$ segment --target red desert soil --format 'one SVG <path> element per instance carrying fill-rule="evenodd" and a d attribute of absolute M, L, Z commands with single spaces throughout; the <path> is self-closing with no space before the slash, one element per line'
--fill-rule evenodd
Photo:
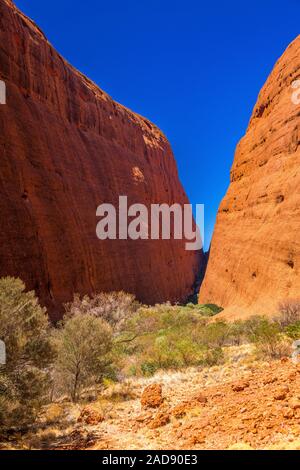
<path fill-rule="evenodd" d="M 289 361 L 261 365 L 257 371 L 249 371 L 237 381 L 202 388 L 194 384 L 187 383 L 172 387 L 165 387 L 165 403 L 156 411 L 139 410 L 136 403 L 124 405 L 125 417 L 112 424 L 113 427 L 93 448 L 112 449 L 137 448 L 168 449 L 226 449 L 232 446 L 257 449 L 261 449 L 279 446 L 286 447 L 300 438 L 300 367 L 296 367 Z M 300 441 L 296 444 L 300 449 Z"/>
<path fill-rule="evenodd" d="M 294 365 L 289 358 L 280 361 L 268 362 L 244 362 L 201 370 L 189 369 L 183 372 L 159 373 L 151 379 L 131 379 L 129 387 L 128 401 L 114 401 L 110 391 L 107 396 L 103 395 L 98 401 L 85 406 L 61 404 L 50 405 L 46 414 L 48 425 L 40 432 L 34 432 L 32 436 L 26 436 L 15 446 L 24 448 L 77 449 L 106 449 L 110 450 L 139 449 L 151 449 L 155 450 L 174 449 L 300 449 L 300 365 Z M 51 426 L 49 423 L 49 416 L 55 417 Z M 63 427 L 63 413 L 68 417 Z M 160 393 L 160 386 L 162 390 L 162 401 Z M 119 385 L 114 390 L 115 396 Z"/>

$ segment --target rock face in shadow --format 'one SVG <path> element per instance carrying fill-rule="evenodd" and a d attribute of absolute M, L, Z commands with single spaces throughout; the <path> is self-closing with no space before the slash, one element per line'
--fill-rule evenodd
<path fill-rule="evenodd" d="M 292 83 L 300 78 L 300 35 L 279 59 L 259 96 L 246 134 L 238 145 L 231 173 L 231 182 L 227 193 L 219 209 L 215 231 L 213 237 L 206 276 L 200 292 L 200 302 L 212 302 L 225 307 L 224 315 L 239 317 L 254 314 L 274 314 L 281 299 L 300 297 L 300 110 L 300 92 L 292 88 Z"/>
<path fill-rule="evenodd" d="M 193 293 L 195 279 L 202 262 L 202 252 L 185 251 L 185 240 L 115 240 L 99 241 L 96 236 L 96 208 L 103 203 L 111 203 L 117 206 L 119 195 L 127 195 L 129 204 L 142 203 L 149 207 L 151 203 L 188 203 L 186 195 L 179 181 L 176 164 L 168 141 L 156 126 L 117 103 L 71 66 L 54 50 L 38 27 L 18 10 L 10 0 L 0 0 L 0 79 L 5 81 L 7 89 L 7 104 L 0 107 L 0 276 L 10 275 L 22 277 L 28 289 L 35 289 L 43 304 L 47 306 L 53 319 L 60 317 L 63 303 L 70 300 L 76 291 L 81 294 L 122 289 L 134 293 L 141 302 L 150 303 L 183 300 Z"/>

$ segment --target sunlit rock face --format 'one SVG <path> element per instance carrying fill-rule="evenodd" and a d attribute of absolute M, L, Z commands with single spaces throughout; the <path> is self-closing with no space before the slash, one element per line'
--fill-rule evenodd
<path fill-rule="evenodd" d="M 279 59 L 258 98 L 246 135 L 238 145 L 231 173 L 231 182 L 227 193 L 219 209 L 216 226 L 212 242 L 207 272 L 200 294 L 200 302 L 213 302 L 225 307 L 224 316 L 239 317 L 256 314 L 264 314 L 273 315 L 281 299 L 300 298 L 300 102 L 300 63 L 300 35 Z"/>
<path fill-rule="evenodd" d="M 184 300 L 193 293 L 195 280 L 203 259 L 202 252 L 185 251 L 185 240 L 114 240 L 100 241 L 96 236 L 96 208 L 103 203 L 118 204 L 119 195 L 128 195 L 128 204 L 141 203 L 149 207 L 151 203 L 189 203 L 179 180 L 176 164 L 168 141 L 156 126 L 117 103 L 90 81 L 71 66 L 54 50 L 38 27 L 18 10 L 11 1 L 0 0 L 0 79 L 6 82 L 8 104 L 0 106 L 0 276 L 10 275 L 22 277 L 28 289 L 35 289 L 43 304 L 47 306 L 53 319 L 60 318 L 63 303 L 71 300 L 75 291 L 81 294 L 122 289 L 134 293 L 140 301 L 147 303 Z"/>

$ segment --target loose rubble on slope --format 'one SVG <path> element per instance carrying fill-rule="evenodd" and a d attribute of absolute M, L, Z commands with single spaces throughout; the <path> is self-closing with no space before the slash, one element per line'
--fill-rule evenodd
<path fill-rule="evenodd" d="M 281 360 L 269 362 L 248 361 L 244 359 L 232 364 L 202 369 L 188 369 L 183 372 L 158 373 L 150 379 L 135 379 L 130 382 L 131 393 L 126 401 L 113 401 L 108 391 L 101 396 L 97 402 L 82 406 L 61 403 L 48 407 L 46 414 L 52 413 L 54 423 L 50 423 L 47 417 L 41 429 L 16 441 L 16 436 L 12 436 L 10 442 L 2 443 L 2 448 L 18 447 L 25 448 L 76 449 L 233 449 L 300 449 L 300 365 L 294 365 L 288 357 Z"/>

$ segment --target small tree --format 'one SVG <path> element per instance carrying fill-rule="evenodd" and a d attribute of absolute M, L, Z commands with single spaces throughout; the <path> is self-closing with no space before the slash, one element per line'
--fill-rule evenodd
<path fill-rule="evenodd" d="M 62 376 L 63 382 L 73 401 L 76 402 L 80 397 L 80 393 L 84 387 L 100 382 L 104 376 L 111 361 L 109 355 L 112 348 L 112 331 L 110 325 L 101 318 L 97 318 L 93 315 L 89 314 L 82 315 L 78 313 L 72 316 L 67 315 L 54 335 L 54 343 L 56 347 L 57 355 L 56 371 Z"/>
<path fill-rule="evenodd" d="M 50 328 L 45 309 L 40 306 L 34 292 L 25 292 L 25 284 L 19 279 L 8 277 L 0 279 L 0 339 L 5 343 L 6 351 L 6 364 L 0 366 L 0 422 L 5 426 L 12 425 L 16 423 L 21 424 L 33 419 L 33 413 L 46 398 L 49 388 L 49 368 L 54 356 L 49 337 Z"/>

